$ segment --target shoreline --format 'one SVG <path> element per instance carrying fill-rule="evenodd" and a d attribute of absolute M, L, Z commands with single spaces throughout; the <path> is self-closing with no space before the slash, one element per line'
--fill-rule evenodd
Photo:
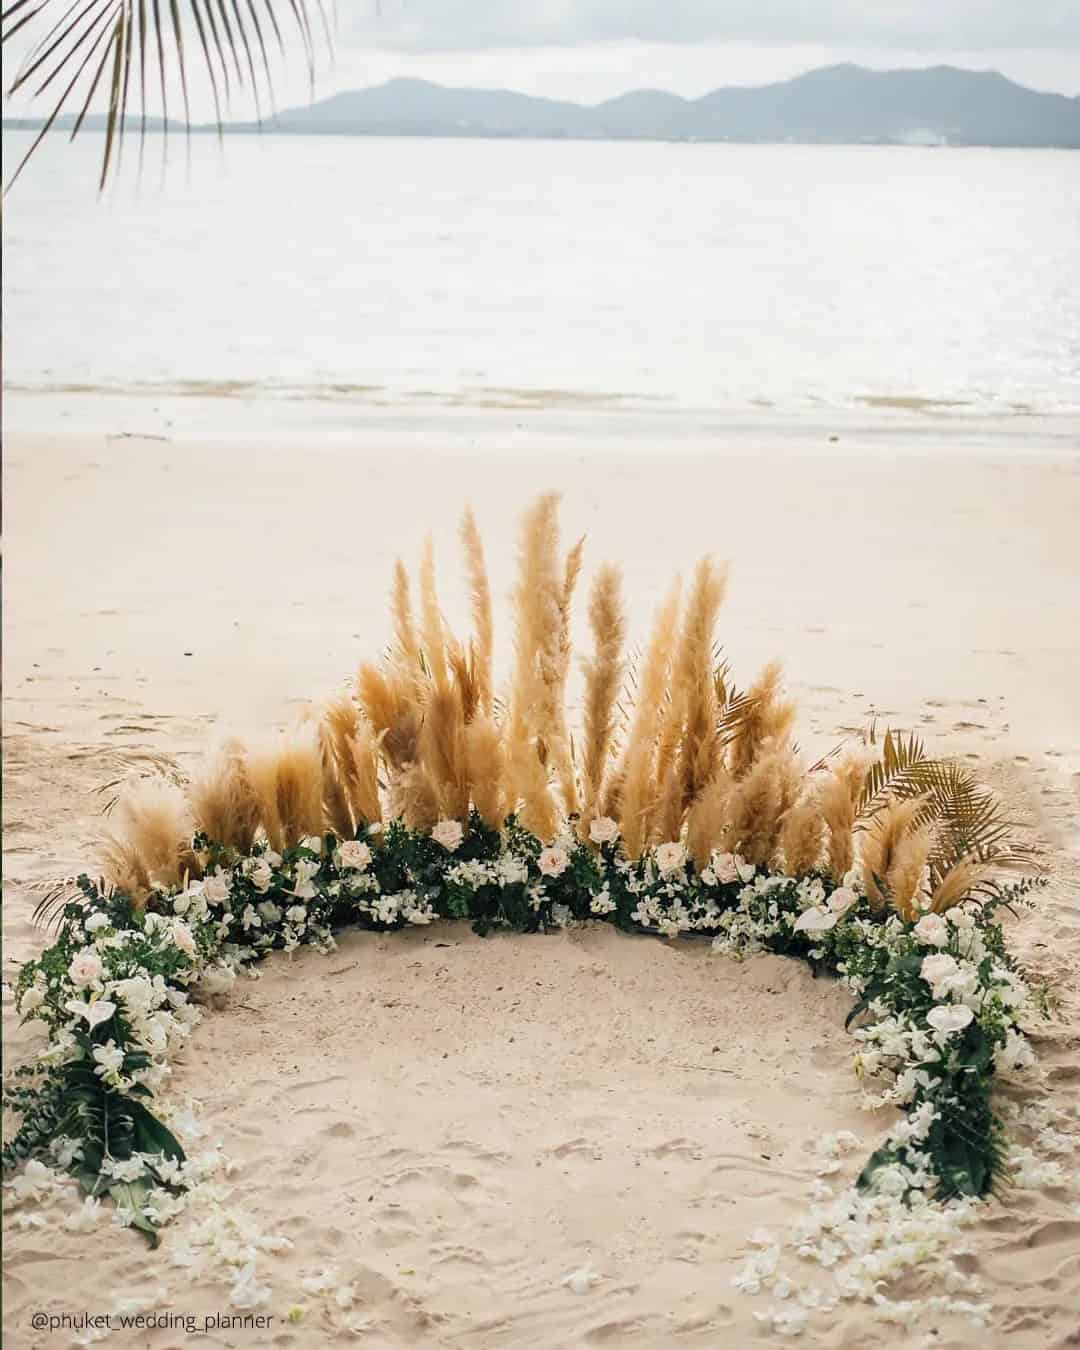
<path fill-rule="evenodd" d="M 991 414 L 950 405 L 949 400 L 885 395 L 861 395 L 857 406 L 695 408 L 653 399 L 638 402 L 618 394 L 519 389 L 399 392 L 360 388 L 342 393 L 331 383 L 322 397 L 286 385 L 251 396 L 246 382 L 225 382 L 212 394 L 198 381 L 185 385 L 140 386 L 118 391 L 105 386 L 73 386 L 70 393 L 7 386 L 3 417 L 6 439 L 21 442 L 92 436 L 114 439 L 161 439 L 181 447 L 192 444 L 295 447 L 317 437 L 325 448 L 438 448 L 437 453 L 493 453 L 544 448 L 559 453 L 636 454 L 726 454 L 769 447 L 768 453 L 937 454 L 983 457 L 996 454 L 1027 460 L 1080 456 L 1080 410 L 1049 413 L 1019 409 Z"/>

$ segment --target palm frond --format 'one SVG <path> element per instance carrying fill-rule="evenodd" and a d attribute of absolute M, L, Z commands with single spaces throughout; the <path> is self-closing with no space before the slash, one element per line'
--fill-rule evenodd
<path fill-rule="evenodd" d="M 868 771 L 856 813 L 861 818 L 872 817 L 886 805 L 890 797 L 905 799 L 927 792 L 927 775 L 942 761 L 928 759 L 923 742 L 912 733 L 894 732 L 890 729 L 886 731 L 882 745 L 881 756 Z M 871 726 L 867 742 L 871 747 L 876 745 L 875 728 Z"/>
<path fill-rule="evenodd" d="M 171 78 L 178 81 L 183 112 L 181 125 L 190 134 L 189 67 L 194 60 L 208 76 L 218 134 L 233 87 L 251 89 L 259 124 L 263 117 L 263 94 L 273 109 L 273 88 L 268 40 L 284 54 L 287 47 L 279 17 L 295 30 L 313 89 L 316 47 L 310 14 L 316 10 L 330 46 L 330 25 L 321 0 L 156 0 L 13 0 L 0 15 L 0 40 L 4 45 L 30 25 L 39 30 L 7 90 L 9 96 L 26 89 L 37 99 L 51 90 L 48 117 L 7 184 L 10 189 L 48 132 L 68 108 L 74 113 L 72 139 L 77 135 L 100 88 L 107 97 L 104 144 L 99 187 L 104 188 L 111 167 L 118 162 L 133 100 L 138 103 L 141 145 L 147 132 L 147 96 L 156 92 L 160 100 L 162 135 L 169 133 L 169 89 Z"/>
<path fill-rule="evenodd" d="M 994 793 L 978 783 L 971 771 L 954 761 L 928 757 L 921 741 L 913 734 L 887 730 L 881 744 L 881 758 L 869 769 L 857 813 L 864 827 L 893 799 L 926 798 L 911 824 L 916 827 L 927 825 L 934 828 L 934 844 L 928 860 L 932 884 L 936 886 L 955 865 L 964 860 L 1005 868 L 1031 865 L 1034 850 L 1014 839 L 1015 822 L 1008 819 Z M 996 893 L 995 882 L 983 881 L 974 889 L 989 896 Z M 877 745 L 873 728 L 867 744 Z"/>
<path fill-rule="evenodd" d="M 34 891 L 43 891 L 42 897 L 35 906 L 31 916 L 31 921 L 36 927 L 53 928 L 58 924 L 67 905 L 74 903 L 86 904 L 87 896 L 75 877 L 68 877 L 63 879 L 31 884 L 30 889 Z M 103 878 L 96 883 L 100 895 L 107 895 L 110 889 Z"/>

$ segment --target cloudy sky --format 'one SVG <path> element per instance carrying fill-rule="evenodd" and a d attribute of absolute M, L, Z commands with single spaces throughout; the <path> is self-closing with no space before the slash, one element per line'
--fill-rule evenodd
<path fill-rule="evenodd" d="M 320 44 L 315 96 L 378 83 L 396 76 L 417 76 L 449 84 L 507 88 L 594 103 L 634 87 L 664 88 L 693 98 L 721 85 L 767 83 L 830 62 L 852 61 L 878 68 L 946 63 L 977 69 L 996 69 L 1030 87 L 1080 95 L 1080 0 L 336 0 L 334 52 Z M 303 103 L 310 96 L 302 59 L 296 50 L 274 76 L 278 108 Z M 192 114 L 197 119 L 213 116 L 208 82 L 192 71 Z M 250 118 L 252 106 L 243 96 L 233 99 L 225 117 Z M 29 110 L 21 96 L 5 105 L 8 113 Z"/>
<path fill-rule="evenodd" d="M 493 0 L 338 0 L 339 42 L 334 70 L 325 76 L 335 88 L 397 74 L 415 74 L 451 83 L 496 84 L 557 96 L 597 100 L 632 87 L 663 87 L 692 97 L 724 83 L 755 83 L 786 77 L 819 64 L 849 59 L 880 67 L 946 62 L 980 69 L 995 68 L 1026 84 L 1072 94 L 1080 93 L 1080 2 L 1071 0 L 757 0 Z"/>

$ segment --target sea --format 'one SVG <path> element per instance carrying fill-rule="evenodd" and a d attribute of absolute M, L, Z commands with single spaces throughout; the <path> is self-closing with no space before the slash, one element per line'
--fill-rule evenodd
<path fill-rule="evenodd" d="M 280 438 L 410 435 L 422 439 L 570 438 L 574 443 L 707 441 L 729 435 L 905 436 L 918 442 L 1080 445 L 1080 154 L 1070 151 L 243 135 L 128 141 L 118 178 L 99 194 L 100 135 L 74 141 L 53 134 L 4 200 L 4 423 L 9 431 Z M 6 177 L 29 142 L 27 132 L 3 133 Z"/>

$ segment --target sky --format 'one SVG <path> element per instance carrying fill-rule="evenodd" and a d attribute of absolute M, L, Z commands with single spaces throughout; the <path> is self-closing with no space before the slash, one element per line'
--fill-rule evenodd
<path fill-rule="evenodd" d="M 447 84 L 502 88 L 593 103 L 634 88 L 662 88 L 693 98 L 722 85 L 768 83 L 826 64 L 848 60 L 880 69 L 945 63 L 975 69 L 996 69 L 1029 87 L 1080 95 L 1080 0 L 757 0 L 335 0 L 333 54 L 324 41 L 317 43 L 316 98 L 400 76 L 422 77 Z M 280 108 L 305 103 L 311 94 L 301 53 L 295 46 L 286 62 L 275 61 L 275 104 Z M 198 121 L 214 113 L 207 79 L 192 70 L 192 115 Z M 244 120 L 253 114 L 251 100 L 242 93 L 232 99 L 225 116 Z M 5 101 L 6 114 L 46 110 L 21 96 Z M 5 54 L 5 72 L 16 68 L 22 34 Z M 51 0 L 58 16 L 66 0 Z M 289 0 L 277 0 L 285 14 Z"/>

